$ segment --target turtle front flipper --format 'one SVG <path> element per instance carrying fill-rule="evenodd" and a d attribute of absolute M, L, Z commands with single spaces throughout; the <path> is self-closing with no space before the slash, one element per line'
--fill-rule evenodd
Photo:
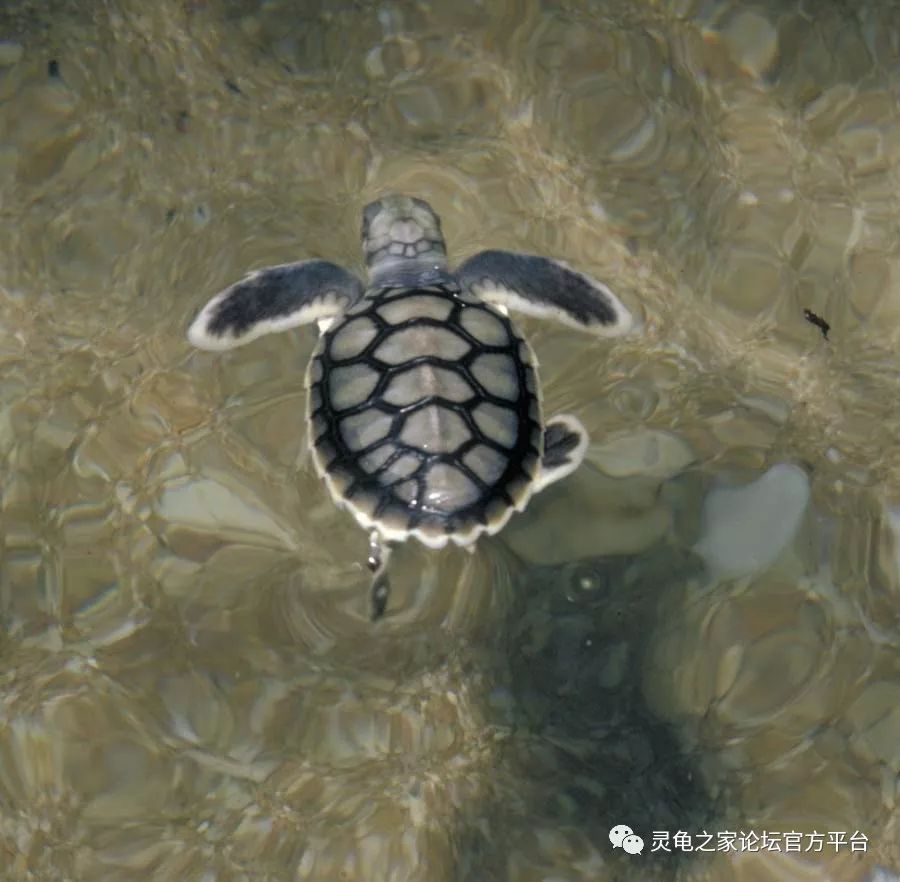
<path fill-rule="evenodd" d="M 188 331 L 188 338 L 193 345 L 201 349 L 219 351 L 245 344 L 265 334 L 284 331 L 297 326 L 337 315 L 360 299 L 364 289 L 360 280 L 343 268 L 324 260 L 309 260 L 274 266 L 253 272 L 214 296 L 198 314 Z"/>
<path fill-rule="evenodd" d="M 457 274 L 461 287 L 495 305 L 543 318 L 551 318 L 571 326 L 606 336 L 619 336 L 629 331 L 634 323 L 632 315 L 607 286 L 559 261 L 544 257 L 490 249 L 475 255 L 459 266 Z"/>
<path fill-rule="evenodd" d="M 548 421 L 544 430 L 544 450 L 541 462 L 540 471 L 535 488 L 536 492 L 572 473 L 582 463 L 589 441 L 588 434 L 579 420 L 570 415 L 558 415 Z"/>

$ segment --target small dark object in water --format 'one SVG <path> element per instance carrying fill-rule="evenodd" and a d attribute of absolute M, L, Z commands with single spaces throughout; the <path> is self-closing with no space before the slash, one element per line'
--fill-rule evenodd
<path fill-rule="evenodd" d="M 165 217 L 165 221 L 167 225 L 171 224 L 175 219 L 177 212 L 175 208 L 171 208 L 167 210 Z"/>
<path fill-rule="evenodd" d="M 187 110 L 182 110 L 177 113 L 175 120 L 175 127 L 178 132 L 183 134 L 187 132 L 190 115 Z"/>
<path fill-rule="evenodd" d="M 243 94 L 240 88 L 232 79 L 227 79 L 224 81 L 227 88 L 232 92 L 236 94 Z"/>
<path fill-rule="evenodd" d="M 48 77 L 56 79 L 60 79 L 61 75 L 58 61 L 56 59 L 52 59 L 48 62 L 47 69 Z"/>
<path fill-rule="evenodd" d="M 830 325 L 827 321 L 808 309 L 803 309 L 804 315 L 807 321 L 816 326 L 821 330 L 823 337 L 827 340 L 830 329 Z"/>

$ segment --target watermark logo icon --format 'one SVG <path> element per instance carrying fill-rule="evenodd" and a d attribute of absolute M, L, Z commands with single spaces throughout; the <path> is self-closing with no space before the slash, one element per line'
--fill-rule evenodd
<path fill-rule="evenodd" d="M 622 849 L 631 855 L 640 854 L 644 847 L 644 842 L 642 838 L 636 834 L 633 833 L 625 837 L 622 841 Z"/>
<path fill-rule="evenodd" d="M 626 852 L 633 855 L 641 853 L 644 847 L 644 842 L 642 838 L 633 832 L 629 826 L 620 824 L 612 828 L 609 833 L 609 838 L 612 845 L 616 848 L 621 847 Z"/>

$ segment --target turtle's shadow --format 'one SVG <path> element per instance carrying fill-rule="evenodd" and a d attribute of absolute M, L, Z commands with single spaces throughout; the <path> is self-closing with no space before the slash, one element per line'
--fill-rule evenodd
<path fill-rule="evenodd" d="M 525 575 L 520 608 L 513 610 L 491 652 L 504 654 L 509 678 L 508 704 L 499 727 L 508 730 L 507 746 L 499 755 L 498 781 L 503 780 L 513 793 L 494 786 L 487 804 L 473 806 L 456 833 L 460 878 L 505 878 L 512 855 L 529 853 L 537 831 L 573 831 L 589 840 L 615 878 L 671 878 L 676 864 L 690 855 L 651 850 L 653 831 L 692 832 L 714 829 L 711 819 L 720 813 L 703 780 L 697 758 L 681 743 L 677 729 L 653 714 L 643 698 L 644 657 L 653 639 L 660 593 L 672 590 L 701 567 L 695 557 L 665 546 L 642 555 L 611 556 L 558 567 L 534 568 Z M 632 857 L 609 844 L 609 829 L 625 823 L 646 840 L 642 856 Z"/>

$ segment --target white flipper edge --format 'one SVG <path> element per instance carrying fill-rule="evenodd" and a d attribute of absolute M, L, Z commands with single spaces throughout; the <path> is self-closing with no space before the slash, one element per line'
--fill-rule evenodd
<path fill-rule="evenodd" d="M 213 351 L 222 351 L 243 345 L 264 335 L 283 331 L 319 320 L 335 317 L 359 299 L 363 292 L 363 284 L 347 270 L 326 261 L 310 260 L 274 266 L 253 272 L 214 296 L 201 310 L 188 330 L 188 340 L 197 348 Z"/>
<path fill-rule="evenodd" d="M 457 273 L 462 287 L 493 304 L 536 317 L 553 319 L 569 326 L 608 337 L 623 336 L 635 326 L 634 317 L 607 286 L 561 261 L 539 256 L 492 250 L 476 254 L 461 265 Z"/>

